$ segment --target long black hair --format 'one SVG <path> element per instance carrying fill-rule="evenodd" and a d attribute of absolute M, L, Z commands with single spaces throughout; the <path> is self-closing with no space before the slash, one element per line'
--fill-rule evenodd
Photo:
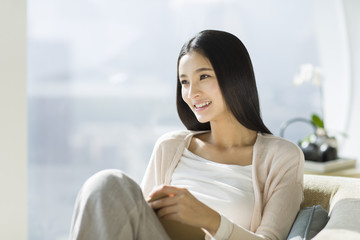
<path fill-rule="evenodd" d="M 210 123 L 200 123 L 190 108 L 182 98 L 181 89 L 182 87 L 179 80 L 179 63 L 181 58 L 185 55 L 193 51 L 201 54 L 209 60 L 217 77 L 218 83 L 226 104 L 237 120 L 244 126 L 249 129 L 263 133 L 271 133 L 264 123 L 261 117 L 258 95 L 253 67 L 248 53 L 243 43 L 235 36 L 227 32 L 214 30 L 205 30 L 200 32 L 182 46 L 178 59 L 177 66 L 177 85 L 176 102 L 178 114 L 181 120 L 188 130 L 210 130 Z"/>

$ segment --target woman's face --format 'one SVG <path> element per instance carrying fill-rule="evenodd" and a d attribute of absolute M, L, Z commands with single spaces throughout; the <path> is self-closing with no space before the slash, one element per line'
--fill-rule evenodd
<path fill-rule="evenodd" d="M 210 62 L 207 58 L 200 54 L 194 51 L 185 55 L 180 59 L 179 66 L 179 79 L 182 86 L 182 98 L 188 105 L 191 108 L 199 122 L 203 123 L 211 121 L 215 121 L 219 120 L 225 116 L 228 116 L 229 112 L 221 92 L 216 75 Z"/>

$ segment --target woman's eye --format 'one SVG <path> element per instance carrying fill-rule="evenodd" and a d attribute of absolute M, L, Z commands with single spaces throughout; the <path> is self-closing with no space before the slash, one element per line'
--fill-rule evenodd
<path fill-rule="evenodd" d="M 189 82 L 186 80 L 180 80 L 181 85 L 187 84 Z"/>
<path fill-rule="evenodd" d="M 200 76 L 200 80 L 206 79 L 207 78 L 211 76 L 208 76 L 210 75 L 204 74 Z"/>

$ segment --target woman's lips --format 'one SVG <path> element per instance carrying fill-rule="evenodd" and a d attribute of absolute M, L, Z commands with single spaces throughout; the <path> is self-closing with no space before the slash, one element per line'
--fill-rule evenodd
<path fill-rule="evenodd" d="M 195 104 L 194 107 L 196 111 L 200 111 L 206 109 L 211 103 L 211 101 L 206 101 L 208 102 L 204 102 L 197 104 Z"/>

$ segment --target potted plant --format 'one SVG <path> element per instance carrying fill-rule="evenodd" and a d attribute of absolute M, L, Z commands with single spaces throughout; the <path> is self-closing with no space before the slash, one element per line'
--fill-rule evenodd
<path fill-rule="evenodd" d="M 306 161 L 307 160 L 315 161 L 319 162 L 323 162 L 338 159 L 337 150 L 337 141 L 335 137 L 329 137 L 324 125 L 324 120 L 320 116 L 316 114 L 312 114 L 310 119 L 302 118 L 295 118 L 288 121 L 283 124 L 280 131 L 280 136 L 283 137 L 285 129 L 292 123 L 301 121 L 309 124 L 314 128 L 314 132 L 302 140 L 298 143 L 300 147 L 304 153 Z M 295 75 L 294 80 L 294 84 L 298 86 L 306 82 L 310 82 L 319 88 L 321 109 L 321 114 L 323 114 L 323 105 L 322 101 L 323 96 L 323 92 L 322 88 L 323 78 L 321 69 L 310 64 L 305 64 L 301 66 L 299 73 Z"/>
<path fill-rule="evenodd" d="M 313 114 L 311 117 L 310 123 L 314 126 L 315 130 L 314 132 L 302 140 L 300 141 L 299 145 L 304 153 L 306 160 L 310 160 L 314 161 L 323 162 L 331 160 L 334 160 L 338 158 L 337 151 L 337 141 L 335 137 L 330 137 L 325 129 L 323 120 L 317 115 Z"/>

